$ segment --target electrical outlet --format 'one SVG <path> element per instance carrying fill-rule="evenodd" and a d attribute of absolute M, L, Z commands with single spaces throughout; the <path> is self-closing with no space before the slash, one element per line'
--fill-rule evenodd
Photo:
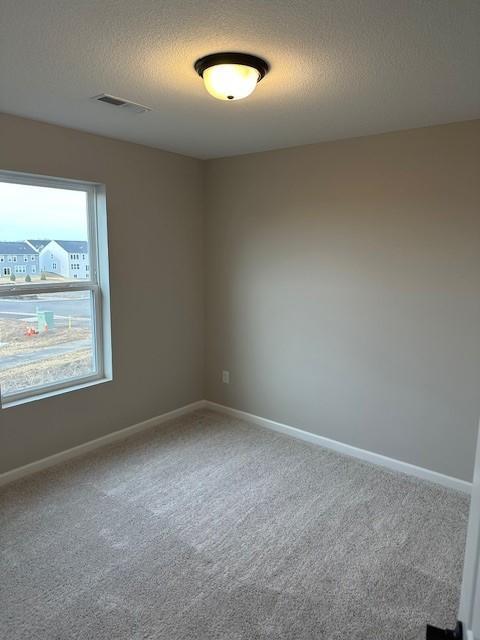
<path fill-rule="evenodd" d="M 229 371 L 225 370 L 223 370 L 222 373 L 222 382 L 225 384 L 229 384 L 230 382 L 230 375 Z"/>

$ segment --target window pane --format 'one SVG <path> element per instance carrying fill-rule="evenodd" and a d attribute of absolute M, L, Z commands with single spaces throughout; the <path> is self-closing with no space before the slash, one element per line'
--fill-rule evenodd
<path fill-rule="evenodd" d="M 96 373 L 93 322 L 93 294 L 89 291 L 76 291 L 33 295 L 21 295 L 13 297 L 0 297 L 0 385 L 2 396 L 24 392 L 29 389 L 58 383 L 76 378 L 86 377 Z"/>
<path fill-rule="evenodd" d="M 88 237 L 87 191 L 18 184 L 0 181 L 0 285 L 6 285 L 30 283 L 35 284 L 57 283 L 90 279 L 91 272 Z"/>

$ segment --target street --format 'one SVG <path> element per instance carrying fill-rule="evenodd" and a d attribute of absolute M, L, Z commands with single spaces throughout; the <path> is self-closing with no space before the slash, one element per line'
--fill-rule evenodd
<path fill-rule="evenodd" d="M 11 319 L 15 317 L 22 318 L 32 317 L 36 316 L 37 310 L 47 311 L 53 311 L 56 319 L 63 317 L 65 319 L 71 317 L 83 323 L 90 323 L 91 313 L 90 294 L 87 292 L 81 294 L 81 298 L 77 293 L 71 295 L 63 293 L 54 295 L 50 294 L 46 295 L 40 295 L 34 299 L 30 296 L 27 298 L 20 298 L 0 297 L 0 318 Z"/>

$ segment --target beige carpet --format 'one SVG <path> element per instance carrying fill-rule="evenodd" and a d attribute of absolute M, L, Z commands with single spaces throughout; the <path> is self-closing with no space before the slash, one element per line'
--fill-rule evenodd
<path fill-rule="evenodd" d="M 301 442 L 252 427 L 236 419 L 205 411 L 196 413 L 4 488 L 0 494 L 1 522 L 0 638 L 7 640 L 195 640 L 314 640 L 423 640 L 426 622 L 454 626 L 458 603 L 468 506 L 466 496 L 372 466 Z"/>

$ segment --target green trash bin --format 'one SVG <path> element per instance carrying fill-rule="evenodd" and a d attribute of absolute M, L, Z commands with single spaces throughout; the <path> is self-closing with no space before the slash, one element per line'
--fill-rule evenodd
<path fill-rule="evenodd" d="M 37 311 L 37 324 L 39 333 L 40 333 L 54 329 L 54 315 L 53 311 Z"/>

